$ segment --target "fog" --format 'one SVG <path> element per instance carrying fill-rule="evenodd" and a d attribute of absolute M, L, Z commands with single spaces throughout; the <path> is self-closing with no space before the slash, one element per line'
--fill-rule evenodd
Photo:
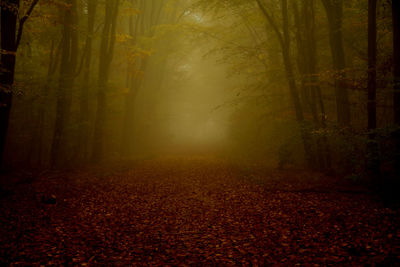
<path fill-rule="evenodd" d="M 400 0 L 36 0 L 0 0 L 0 266 L 400 266 Z"/>
<path fill-rule="evenodd" d="M 375 8 L 376 40 L 369 6 L 363 1 L 332 3 L 328 1 L 264 1 L 146 0 L 112 1 L 80 0 L 50 1 L 22 1 L 18 12 L 26 15 L 23 21 L 15 20 L 16 28 L 4 25 L 3 49 L 7 51 L 7 40 L 14 38 L 14 53 L 3 55 L 3 82 L 4 91 L 2 165 L 11 169 L 25 166 L 41 169 L 84 166 L 90 164 L 124 161 L 183 153 L 210 155 L 265 165 L 270 167 L 311 169 L 343 175 L 362 175 L 373 165 L 375 170 L 384 168 L 390 178 L 394 175 L 393 158 L 397 150 L 393 149 L 391 136 L 397 124 L 397 94 L 393 95 L 395 59 L 393 21 L 388 2 Z M 341 12 L 333 14 L 330 7 L 338 8 Z M 370 19 L 370 24 L 358 23 Z"/>
<path fill-rule="evenodd" d="M 215 57 L 205 57 L 206 49 L 195 47 L 184 54 L 171 71 L 169 76 L 164 78 L 164 82 L 160 89 L 162 93 L 156 107 L 148 107 L 144 102 L 140 103 L 140 99 L 148 97 L 146 90 L 138 94 L 137 112 L 135 119 L 138 125 L 151 128 L 151 124 L 156 124 L 153 134 L 157 136 L 157 140 L 149 140 L 149 145 L 155 149 L 154 153 L 172 153 L 176 152 L 181 153 L 185 151 L 196 150 L 215 152 L 215 149 L 226 149 L 229 129 L 229 122 L 232 108 L 225 106 L 235 97 L 231 90 L 234 85 L 227 76 L 226 66 L 217 63 Z M 149 116 L 149 108 L 158 114 L 149 121 L 141 123 L 141 118 Z"/>

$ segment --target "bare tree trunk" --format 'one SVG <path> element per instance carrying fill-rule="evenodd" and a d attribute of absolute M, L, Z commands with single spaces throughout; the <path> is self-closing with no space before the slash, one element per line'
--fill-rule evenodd
<path fill-rule="evenodd" d="M 82 162 L 86 162 L 89 152 L 89 97 L 90 75 L 92 59 L 93 36 L 94 34 L 94 24 L 96 15 L 96 11 L 98 2 L 97 0 L 88 1 L 88 22 L 87 35 L 86 40 L 85 49 L 83 53 L 84 61 L 84 70 L 82 84 L 80 92 L 81 92 L 80 99 L 80 108 L 78 146 L 77 158 Z"/>
<path fill-rule="evenodd" d="M 32 158 L 28 161 L 35 166 L 41 166 L 44 164 L 43 159 L 43 149 L 45 138 L 46 112 L 49 105 L 49 90 L 52 83 L 54 79 L 54 75 L 56 72 L 59 60 L 60 47 L 55 47 L 55 40 L 52 40 L 47 73 L 47 76 L 41 92 L 39 103 L 38 117 L 36 125 L 37 125 L 32 139 L 34 143 L 34 150 L 32 154 Z"/>
<path fill-rule="evenodd" d="M 368 3 L 368 72 L 368 101 L 367 106 L 368 122 L 368 126 L 369 136 L 367 162 L 366 162 L 368 174 L 376 183 L 379 176 L 379 160 L 378 147 L 375 130 L 377 126 L 376 109 L 376 91 L 377 87 L 376 78 L 377 46 L 377 33 L 376 16 L 377 0 L 369 0 Z"/>
<path fill-rule="evenodd" d="M 16 54 L 22 35 L 24 25 L 38 2 L 38 0 L 33 0 L 28 8 L 26 13 L 21 17 L 19 13 L 20 5 L 20 0 L 1 0 L 0 3 L 1 8 L 0 15 L 1 46 L 0 91 L 0 166 L 2 165 L 9 122 L 13 94 L 12 89 L 14 81 Z M 18 23 L 18 29 L 17 26 L 17 21 Z"/>
<path fill-rule="evenodd" d="M 3 161 L 3 157 L 6 141 L 8 127 L 13 95 L 12 88 L 14 82 L 14 78 L 16 55 L 16 41 L 17 19 L 19 7 L 19 0 L 3 0 L 1 3 L 1 55 L 0 90 L 0 165 Z"/>
<path fill-rule="evenodd" d="M 61 166 L 61 163 L 65 164 L 66 156 L 66 126 L 68 126 L 71 100 L 71 91 L 74 85 L 74 81 L 78 55 L 78 35 L 75 27 L 77 24 L 77 0 L 68 0 L 68 4 L 70 5 L 69 9 L 65 10 L 64 13 L 62 44 L 62 50 L 60 70 L 59 86 L 57 94 L 57 99 L 56 118 L 53 139 L 51 150 L 51 163 L 52 167 L 57 167 Z"/>
<path fill-rule="evenodd" d="M 393 164 L 394 166 L 394 177 L 400 177 L 400 1 L 392 0 L 392 9 L 393 31 L 393 47 L 394 51 L 393 58 L 394 65 L 393 70 L 393 75 L 394 79 L 393 84 L 393 91 L 394 123 L 396 128 L 394 132 L 395 152 Z"/>
<path fill-rule="evenodd" d="M 110 67 L 113 57 L 116 34 L 116 21 L 118 12 L 119 0 L 113 1 L 105 1 L 105 21 L 101 38 L 100 57 L 98 84 L 97 106 L 94 136 L 92 154 L 92 161 L 97 162 L 101 161 L 104 157 L 104 132 L 107 106 L 106 105 L 106 93 Z"/>
<path fill-rule="evenodd" d="M 289 85 L 289 89 L 292 102 L 296 115 L 296 119 L 299 124 L 305 153 L 306 160 L 309 167 L 313 167 L 315 159 L 312 150 L 310 133 L 308 128 L 305 124 L 302 105 L 300 99 L 294 75 L 293 66 L 291 61 L 290 50 L 289 20 L 288 15 L 288 9 L 287 0 L 281 0 L 282 16 L 282 33 L 279 29 L 276 23 L 261 2 L 261 0 L 256 0 L 259 7 L 276 34 L 281 45 L 283 61 L 285 69 L 286 77 Z"/>
<path fill-rule="evenodd" d="M 296 32 L 297 58 L 297 64 L 300 75 L 301 83 L 301 98 L 303 106 L 308 108 L 312 116 L 314 125 L 310 126 L 314 129 L 318 129 L 319 125 L 319 120 L 316 101 L 315 89 L 311 82 L 311 80 L 314 74 L 311 70 L 315 60 L 312 56 L 314 51 L 310 51 L 310 45 L 312 45 L 310 39 L 310 33 L 311 29 L 310 16 L 314 14 L 309 14 L 308 5 L 311 4 L 305 1 L 307 0 L 302 0 L 300 3 L 301 13 L 299 12 L 299 8 L 296 2 L 292 2 L 295 22 Z M 312 153 L 316 155 L 315 159 L 317 164 L 314 167 L 315 169 L 318 165 L 321 169 L 322 161 L 322 155 L 321 145 L 318 138 L 313 138 L 310 134 L 310 146 L 313 152 Z M 316 144 L 314 145 L 314 140 Z"/>
<path fill-rule="evenodd" d="M 324 130 L 326 127 L 326 119 L 325 108 L 319 83 L 317 67 L 317 43 L 315 35 L 315 0 L 301 0 L 301 17 L 299 13 L 296 2 L 293 3 L 296 25 L 298 29 L 297 31 L 298 55 L 301 59 L 299 63 L 299 69 L 302 74 L 302 83 L 304 87 L 303 91 L 305 91 L 304 101 L 309 107 L 314 123 L 314 128 L 317 130 L 323 129 L 322 133 L 318 134 L 315 138 L 316 144 L 316 160 L 321 171 L 322 170 L 331 168 L 330 150 L 327 138 Z"/>
<path fill-rule="evenodd" d="M 127 77 L 127 85 L 128 91 L 127 95 L 125 99 L 125 106 L 122 129 L 122 137 L 121 142 L 120 153 L 123 158 L 128 158 L 132 152 L 134 128 L 134 121 L 135 103 L 136 97 L 138 93 L 140 84 L 136 72 L 131 71 L 135 68 L 135 62 L 128 62 Z M 136 19 L 131 15 L 129 19 L 129 34 L 132 39 L 131 43 L 134 45 L 139 34 L 144 34 L 139 29 L 139 25 L 143 24 L 144 16 L 144 10 L 142 10 L 142 14 L 138 15 Z M 139 70 L 144 71 L 144 67 L 140 66 Z M 139 64 L 143 64 L 142 60 Z"/>
<path fill-rule="evenodd" d="M 143 79 L 131 71 L 130 69 L 134 68 L 133 64 L 128 63 L 128 78 L 127 76 L 129 90 L 125 102 L 125 111 L 122 129 L 121 156 L 125 157 L 129 157 L 133 151 L 134 131 L 134 124 L 135 100 L 142 85 Z M 134 45 L 139 34 L 140 35 L 146 35 L 150 37 L 154 35 L 153 26 L 159 24 L 162 17 L 162 11 L 164 7 L 164 2 L 155 0 L 150 1 L 144 0 L 139 1 L 141 13 L 135 21 L 135 24 L 132 16 L 130 19 L 129 24 L 129 33 L 132 38 L 132 44 Z M 139 69 L 139 73 L 146 73 L 149 59 L 147 56 L 139 60 L 141 61 L 135 67 Z"/>
<path fill-rule="evenodd" d="M 329 27 L 329 35 L 333 66 L 335 73 L 335 89 L 337 112 L 337 120 L 339 125 L 343 127 L 350 126 L 351 118 L 348 90 L 345 81 L 345 56 L 343 44 L 342 28 L 343 8 L 343 0 L 321 0 L 325 8 L 328 19 Z"/>
<path fill-rule="evenodd" d="M 368 105 L 367 109 L 368 117 L 368 130 L 375 130 L 377 126 L 376 115 L 376 72 L 377 50 L 377 35 L 376 14 L 376 10 L 377 0 L 369 0 L 368 15 Z"/>
<path fill-rule="evenodd" d="M 123 121 L 122 135 L 121 150 L 121 157 L 127 158 L 130 156 L 133 149 L 134 131 L 134 125 L 135 103 L 136 97 L 140 88 L 141 84 L 140 80 L 137 80 L 133 75 L 130 79 L 129 92 L 125 99 L 125 111 Z"/>

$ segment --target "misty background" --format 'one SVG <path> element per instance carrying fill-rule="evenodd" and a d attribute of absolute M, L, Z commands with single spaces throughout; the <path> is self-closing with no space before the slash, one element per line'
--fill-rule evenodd
<path fill-rule="evenodd" d="M 309 168 L 326 172 L 361 176 L 372 166 L 393 178 L 397 147 L 392 137 L 397 128 L 397 95 L 394 70 L 396 61 L 393 47 L 395 18 L 391 12 L 390 3 L 384 1 L 372 7 L 362 0 L 342 1 L 276 1 L 128 0 L 102 1 L 92 0 L 38 1 L 21 1 L 19 7 L 22 20 L 15 19 L 15 32 L 9 27 L 4 28 L 4 41 L 13 36 L 19 41 L 14 44 L 15 55 L 3 54 L 4 59 L 16 60 L 16 66 L 4 63 L 3 87 L 13 89 L 4 91 L 3 128 L 3 166 L 10 169 L 20 166 L 47 168 L 73 167 L 98 162 L 126 160 L 175 154 L 214 154 L 224 158 L 260 163 L 273 167 Z"/>

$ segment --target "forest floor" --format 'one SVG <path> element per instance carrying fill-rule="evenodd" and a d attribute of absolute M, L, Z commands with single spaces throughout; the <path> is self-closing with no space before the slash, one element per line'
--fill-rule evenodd
<path fill-rule="evenodd" d="M 400 210 L 387 208 L 369 191 L 346 181 L 309 172 L 290 170 L 284 171 L 268 170 L 255 166 L 240 166 L 213 158 L 188 157 L 149 160 L 106 167 L 94 167 L 77 171 L 43 173 L 34 177 L 18 174 L 8 178 L 19 182 L 0 201 L 0 265 L 118 265 L 207 266 L 314 265 L 364 265 L 370 263 L 385 266 L 400 265 Z"/>

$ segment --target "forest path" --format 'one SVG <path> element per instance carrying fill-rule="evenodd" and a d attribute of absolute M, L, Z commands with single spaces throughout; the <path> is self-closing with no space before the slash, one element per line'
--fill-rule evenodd
<path fill-rule="evenodd" d="M 274 264 L 286 265 L 305 264 L 361 264 L 369 262 L 392 264 L 399 261 L 400 249 L 400 212 L 385 208 L 369 194 L 352 194 L 340 192 L 326 180 L 305 179 L 313 174 L 294 172 L 264 172 L 251 167 L 243 168 L 213 158 L 189 157 L 142 161 L 131 166 L 126 165 L 112 168 L 101 168 L 69 173 L 52 173 L 39 178 L 32 183 L 20 185 L 11 196 L 0 200 L 0 264 L 91 265 L 219 265 L 232 266 Z M 57 205 L 42 204 L 41 195 L 56 194 Z"/>

